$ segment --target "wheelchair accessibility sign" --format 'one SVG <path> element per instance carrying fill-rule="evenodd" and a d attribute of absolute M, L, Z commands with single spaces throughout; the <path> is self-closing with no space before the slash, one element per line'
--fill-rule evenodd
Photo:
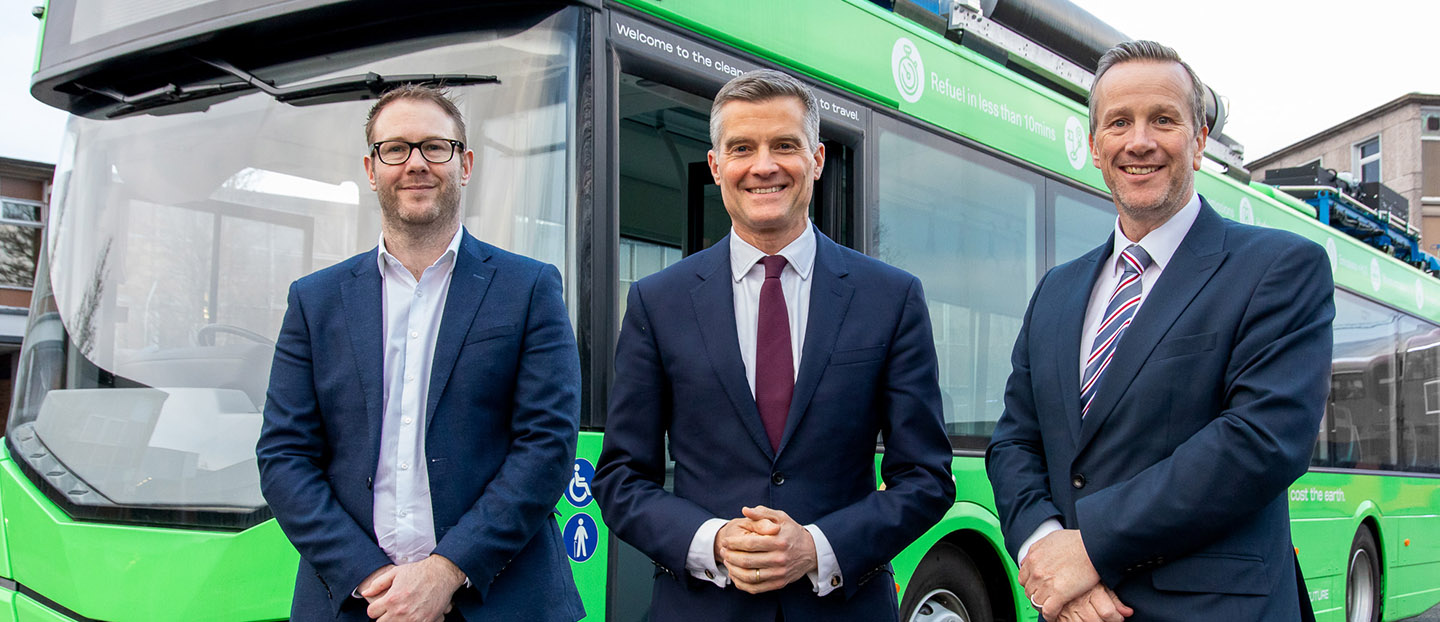
<path fill-rule="evenodd" d="M 590 504 L 593 499 L 589 483 L 594 479 L 594 467 L 589 461 L 580 458 L 575 460 L 572 476 L 564 494 L 567 501 L 574 507 L 581 508 Z"/>
<path fill-rule="evenodd" d="M 597 536 L 597 527 L 593 518 L 584 513 L 576 513 L 565 525 L 562 535 L 568 557 L 576 562 L 586 562 L 593 554 L 595 549 Z"/>

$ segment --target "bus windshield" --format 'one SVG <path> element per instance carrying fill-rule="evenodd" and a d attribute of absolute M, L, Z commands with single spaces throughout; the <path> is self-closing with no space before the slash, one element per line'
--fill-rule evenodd
<path fill-rule="evenodd" d="M 286 307 L 289 282 L 377 245 L 379 207 L 362 167 L 364 118 L 372 102 L 350 101 L 296 108 L 252 92 L 209 103 L 207 110 L 105 121 L 73 118 L 57 170 L 53 209 L 6 435 L 13 455 L 29 477 L 73 517 L 219 528 L 244 528 L 268 518 L 254 457 L 274 344 Z M 322 59 L 308 59 L 270 70 L 272 75 L 321 80 L 358 74 L 487 74 L 501 82 L 452 89 L 469 126 L 466 144 L 475 151 L 475 169 L 461 206 L 466 229 L 490 243 L 555 264 L 570 274 L 574 175 L 568 146 L 574 133 L 575 51 L 578 9 L 567 9 L 514 26 L 391 43 Z"/>

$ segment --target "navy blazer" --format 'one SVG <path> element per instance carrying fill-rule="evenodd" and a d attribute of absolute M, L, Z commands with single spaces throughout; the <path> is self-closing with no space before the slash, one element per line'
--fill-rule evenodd
<path fill-rule="evenodd" d="M 557 268 L 485 244 L 463 233 L 436 343 L 426 407 L 426 446 L 437 546 L 434 552 L 454 562 L 474 585 L 455 592 L 454 606 L 468 621 L 521 619 L 572 622 L 584 616 L 553 514 L 571 473 L 578 427 L 579 362 Z M 290 289 L 287 310 L 277 345 L 257 451 L 263 492 L 280 525 L 301 555 L 292 612 L 295 620 L 367 620 L 364 601 L 350 596 L 362 580 L 390 561 L 377 544 L 373 524 L 373 478 L 378 463 L 383 405 L 383 288 L 375 249 L 295 281 Z"/>
<path fill-rule="evenodd" d="M 610 530 L 657 562 L 650 620 L 774 620 L 779 609 L 790 620 L 852 620 L 870 622 L 897 617 L 895 586 L 889 560 L 941 518 L 954 500 L 950 449 L 943 425 L 936 359 L 928 311 L 918 278 L 837 244 L 816 231 L 817 245 L 807 327 L 796 384 L 780 448 L 772 451 L 747 380 L 737 336 L 728 238 L 632 286 L 619 338 L 606 435 L 593 488 Z M 756 596 L 691 578 L 684 565 L 695 531 L 709 518 L 738 518 L 744 505 L 780 508 L 801 524 L 815 523 L 833 546 L 845 583 L 825 598 L 816 597 L 808 578 L 775 592 Z M 875 468 L 876 437 L 883 437 L 886 448 L 880 470 L 887 489 L 877 491 Z M 674 468 L 673 490 L 665 489 L 667 441 Z"/>
<path fill-rule="evenodd" d="M 1199 215 L 1118 344 L 1111 365 L 1101 378 L 1089 415 L 1080 418 L 1079 362 L 1083 319 L 1090 294 L 1114 240 L 1049 272 L 1037 286 L 1015 346 L 1003 413 L 988 448 L 987 466 L 1010 554 L 1046 519 L 1056 517 L 1065 528 L 1080 529 L 1087 552 L 1100 576 L 1135 613 L 1130 622 L 1157 620 L 1296 620 L 1300 617 L 1286 488 L 1306 471 L 1329 392 L 1334 305 L 1330 263 L 1322 248 L 1291 233 L 1223 220 L 1203 199 Z"/>

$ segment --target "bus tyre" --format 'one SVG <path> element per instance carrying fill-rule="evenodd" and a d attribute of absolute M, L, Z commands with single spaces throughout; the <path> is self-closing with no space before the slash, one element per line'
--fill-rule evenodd
<path fill-rule="evenodd" d="M 1347 564 L 1346 603 L 1346 622 L 1379 622 L 1381 610 L 1380 605 L 1380 589 L 1381 581 L 1380 560 L 1377 547 L 1371 531 L 1365 527 L 1361 527 L 1354 537 Z"/>
<path fill-rule="evenodd" d="M 925 555 L 909 585 L 902 603 L 902 619 L 908 622 L 994 622 L 991 602 L 981 575 L 972 559 L 958 547 L 947 543 L 939 543 Z"/>

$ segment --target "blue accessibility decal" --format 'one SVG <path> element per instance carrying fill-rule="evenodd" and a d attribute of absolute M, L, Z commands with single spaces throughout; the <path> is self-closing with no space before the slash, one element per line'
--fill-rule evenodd
<path fill-rule="evenodd" d="M 598 533 L 597 526 L 593 518 L 582 512 L 574 515 L 566 524 L 563 531 L 563 538 L 567 554 L 574 562 L 585 562 L 594 554 L 596 546 Z"/>
<path fill-rule="evenodd" d="M 582 458 L 577 458 L 573 466 L 573 475 L 565 491 L 564 496 L 571 505 L 578 508 L 587 506 L 593 499 L 589 483 L 594 479 L 595 469 L 590 462 Z"/>

